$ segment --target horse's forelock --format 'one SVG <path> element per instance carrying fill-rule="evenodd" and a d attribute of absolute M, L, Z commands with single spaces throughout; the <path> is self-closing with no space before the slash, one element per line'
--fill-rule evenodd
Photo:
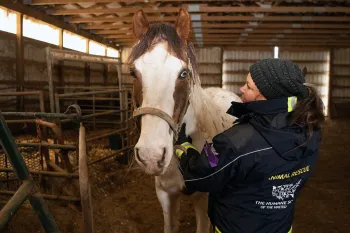
<path fill-rule="evenodd" d="M 158 44 L 162 42 L 166 42 L 168 46 L 167 47 L 168 52 L 183 61 L 187 64 L 191 63 L 192 71 L 194 76 L 197 76 L 196 72 L 197 66 L 195 52 L 194 48 L 191 42 L 187 43 L 180 38 L 173 26 L 167 23 L 153 24 L 147 32 L 136 45 L 132 49 L 128 61 L 130 65 L 134 63 L 137 59 L 147 52 L 151 50 Z"/>

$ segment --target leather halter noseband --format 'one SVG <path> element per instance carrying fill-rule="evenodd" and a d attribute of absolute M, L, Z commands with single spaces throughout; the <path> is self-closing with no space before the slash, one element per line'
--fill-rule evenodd
<path fill-rule="evenodd" d="M 175 143 L 178 139 L 178 135 L 181 127 L 181 123 L 185 114 L 187 111 L 189 104 L 189 95 L 187 95 L 186 99 L 186 103 L 180 114 L 179 121 L 177 122 L 168 114 L 165 112 L 159 109 L 151 107 L 138 107 L 137 109 L 135 103 L 134 105 L 135 109 L 133 112 L 133 116 L 134 118 L 138 116 L 146 115 L 146 114 L 158 116 L 160 118 L 164 120 L 168 123 L 174 134 L 173 137 L 173 141 L 174 145 Z M 189 90 L 189 84 L 189 80 L 187 80 L 188 85 L 187 86 Z"/>

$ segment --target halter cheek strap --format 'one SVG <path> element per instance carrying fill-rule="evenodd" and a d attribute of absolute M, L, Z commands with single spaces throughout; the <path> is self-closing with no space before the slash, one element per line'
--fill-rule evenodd
<path fill-rule="evenodd" d="M 151 107 L 140 107 L 136 109 L 135 109 L 133 113 L 133 117 L 136 117 L 142 115 L 148 114 L 157 116 L 162 119 L 166 121 L 174 132 L 174 133 L 177 132 L 177 128 L 178 126 L 175 122 L 172 117 L 165 112 L 159 109 Z"/>
<path fill-rule="evenodd" d="M 146 114 L 158 116 L 160 118 L 164 120 L 168 123 L 174 134 L 173 137 L 173 143 L 176 144 L 174 143 L 178 140 L 178 136 L 180 129 L 180 125 L 179 125 L 182 121 L 184 116 L 187 111 L 189 104 L 189 95 L 187 95 L 186 100 L 186 104 L 184 108 L 181 112 L 179 118 L 178 123 L 175 122 L 175 121 L 170 115 L 163 111 L 159 109 L 151 107 L 140 107 L 136 108 L 136 105 L 134 101 L 134 107 L 133 116 L 134 118 L 138 116 L 146 115 Z M 188 83 L 188 92 L 190 91 L 189 82 Z"/>

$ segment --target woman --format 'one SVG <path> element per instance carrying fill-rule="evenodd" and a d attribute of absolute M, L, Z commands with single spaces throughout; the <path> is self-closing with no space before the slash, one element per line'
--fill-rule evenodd
<path fill-rule="evenodd" d="M 325 120 L 323 103 L 314 88 L 304 85 L 304 75 L 297 65 L 288 60 L 276 59 L 264 59 L 252 65 L 245 84 L 241 89 L 243 103 L 233 102 L 227 113 L 236 116 L 238 119 L 231 128 L 215 136 L 212 144 L 206 144 L 201 152 L 197 152 L 184 135 L 184 126 L 178 143 L 187 149 L 187 152 L 177 151 L 180 161 L 180 166 L 185 182 L 186 188 L 192 191 L 209 192 L 209 198 L 208 215 L 217 233 L 285 233 L 292 232 L 292 226 L 295 204 L 299 191 L 308 179 L 315 166 L 319 151 L 321 136 L 321 127 Z"/>

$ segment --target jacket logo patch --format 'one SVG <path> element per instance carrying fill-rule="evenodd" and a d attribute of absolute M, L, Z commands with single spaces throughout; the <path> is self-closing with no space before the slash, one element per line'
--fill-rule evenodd
<path fill-rule="evenodd" d="M 276 197 L 277 199 L 282 200 L 286 199 L 289 197 L 290 197 L 294 198 L 294 194 L 296 190 L 300 184 L 301 183 L 301 179 L 295 184 L 289 184 L 277 186 L 273 186 L 272 191 L 272 196 Z"/>

